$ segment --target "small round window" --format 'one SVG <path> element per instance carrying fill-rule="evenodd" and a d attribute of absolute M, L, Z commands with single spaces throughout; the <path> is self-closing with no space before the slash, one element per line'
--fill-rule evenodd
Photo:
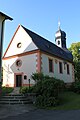
<path fill-rule="evenodd" d="M 22 45 L 20 41 L 17 45 L 17 48 L 21 48 Z"/>
<path fill-rule="evenodd" d="M 22 65 L 22 61 L 21 60 L 17 60 L 16 62 L 16 66 L 19 67 Z"/>

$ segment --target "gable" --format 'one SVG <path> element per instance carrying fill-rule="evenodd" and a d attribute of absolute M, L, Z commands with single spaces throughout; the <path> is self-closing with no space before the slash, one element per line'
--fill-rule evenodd
<path fill-rule="evenodd" d="M 19 25 L 11 40 L 11 41 L 4 55 L 4 57 L 7 57 L 12 56 L 18 54 L 19 54 L 30 51 L 38 49 L 37 47 L 32 40 L 32 39 L 28 34 L 23 28 L 21 25 Z"/>

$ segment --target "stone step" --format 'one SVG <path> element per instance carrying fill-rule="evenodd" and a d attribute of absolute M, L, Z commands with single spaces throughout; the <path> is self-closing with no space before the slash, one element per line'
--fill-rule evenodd
<path fill-rule="evenodd" d="M 0 104 L 29 104 L 33 103 L 31 99 L 27 96 L 25 96 L 22 94 L 11 94 L 3 96 L 0 98 Z"/>
<path fill-rule="evenodd" d="M 23 99 L 5 99 L 1 98 L 0 101 L 28 101 L 31 100 L 27 98 Z"/>
<path fill-rule="evenodd" d="M 15 94 L 11 93 L 7 95 L 4 96 L 24 96 L 24 94 Z"/>
<path fill-rule="evenodd" d="M 0 101 L 0 104 L 32 104 L 32 101 Z"/>
<path fill-rule="evenodd" d="M 9 99 L 19 99 L 23 98 L 24 99 L 28 97 L 20 96 L 4 96 L 0 98 Z"/>

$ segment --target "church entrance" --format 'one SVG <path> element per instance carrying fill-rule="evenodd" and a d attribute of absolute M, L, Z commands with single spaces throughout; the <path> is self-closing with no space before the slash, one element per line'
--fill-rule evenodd
<path fill-rule="evenodd" d="M 21 87 L 22 85 L 22 75 L 16 75 L 16 87 Z"/>

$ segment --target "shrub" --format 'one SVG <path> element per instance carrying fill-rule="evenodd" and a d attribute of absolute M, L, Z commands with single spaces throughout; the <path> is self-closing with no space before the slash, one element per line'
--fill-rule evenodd
<path fill-rule="evenodd" d="M 51 77 L 50 78 L 47 74 L 45 77 L 43 73 L 34 73 L 32 76 L 32 77 L 36 82 L 36 84 L 34 86 L 30 87 L 30 89 L 27 87 L 22 87 L 20 88 L 20 92 L 24 94 L 29 92 L 30 94 L 30 92 L 35 93 L 36 93 L 36 99 L 35 104 L 39 107 L 46 107 L 55 106 L 59 104 L 59 100 L 58 96 L 60 92 L 64 89 L 64 82 L 61 80 Z"/>
<path fill-rule="evenodd" d="M 2 87 L 2 95 L 4 95 L 12 92 L 14 88 L 10 87 Z"/>
<path fill-rule="evenodd" d="M 72 90 L 77 93 L 80 93 L 80 81 L 76 81 L 76 82 L 72 84 Z"/>
<path fill-rule="evenodd" d="M 28 92 L 28 87 L 26 86 L 22 86 L 24 87 L 20 87 L 20 93 L 24 94 Z"/>
<path fill-rule="evenodd" d="M 33 73 L 31 77 L 34 81 L 35 79 L 36 84 L 39 80 L 40 81 L 44 79 L 44 74 L 40 72 L 41 73 Z"/>
<path fill-rule="evenodd" d="M 45 108 L 46 107 L 55 106 L 59 104 L 58 98 L 57 100 L 55 97 L 48 97 L 41 95 L 39 95 L 36 100 L 36 106 Z"/>
<path fill-rule="evenodd" d="M 30 86 L 30 89 L 29 87 L 27 92 L 29 93 L 33 93 L 34 87 L 35 86 Z"/>
<path fill-rule="evenodd" d="M 58 96 L 58 93 L 62 91 L 64 88 L 64 82 L 60 80 L 53 78 L 48 78 L 50 79 L 46 79 L 42 81 L 39 81 L 34 87 L 34 91 L 38 94 L 42 95 L 43 94 L 47 95 L 48 94 L 50 96 Z"/>
<path fill-rule="evenodd" d="M 42 107 L 46 107 L 55 106 L 59 103 L 58 96 L 60 92 L 64 89 L 64 82 L 63 81 L 52 77 L 46 76 L 44 76 L 43 79 L 39 80 L 35 85 L 33 91 L 37 93 L 36 104 L 39 108 L 39 106 Z"/>
<path fill-rule="evenodd" d="M 30 88 L 26 86 L 24 86 L 20 88 L 20 93 L 24 94 L 28 93 L 32 93 L 34 88 L 34 86 L 30 86 Z"/>

